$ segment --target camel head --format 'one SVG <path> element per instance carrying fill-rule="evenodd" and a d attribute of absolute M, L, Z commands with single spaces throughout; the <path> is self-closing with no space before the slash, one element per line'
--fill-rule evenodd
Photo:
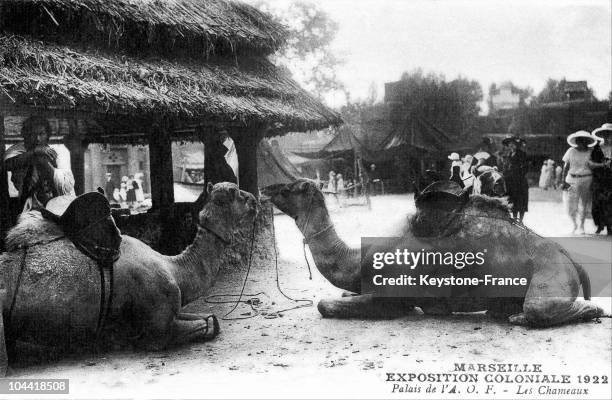
<path fill-rule="evenodd" d="M 261 191 L 265 196 L 269 196 L 272 203 L 283 212 L 296 220 L 304 220 L 309 212 L 314 212 L 325 208 L 325 203 L 323 195 L 314 181 L 302 178 L 288 184 L 277 184 L 266 187 Z"/>
<path fill-rule="evenodd" d="M 200 225 L 212 231 L 220 238 L 227 243 L 230 242 L 234 231 L 240 226 L 244 224 L 253 224 L 257 211 L 257 201 L 252 194 L 239 189 L 235 183 L 223 182 L 213 185 L 210 182 L 207 187 L 208 197 L 208 201 L 205 205 L 199 216 L 199 221 Z"/>

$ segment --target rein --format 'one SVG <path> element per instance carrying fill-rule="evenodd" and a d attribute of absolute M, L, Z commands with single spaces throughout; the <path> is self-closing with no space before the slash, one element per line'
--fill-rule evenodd
<path fill-rule="evenodd" d="M 263 303 L 258 296 L 262 295 L 271 298 L 263 291 L 252 294 L 245 294 L 245 288 L 250 274 L 255 237 L 256 218 L 253 222 L 249 255 L 249 259 L 247 271 L 239 294 L 214 294 L 206 297 L 205 302 L 212 304 L 234 304 L 233 308 L 220 319 L 225 320 L 241 320 L 253 318 L 262 314 L 257 307 Z M 276 281 L 276 286 L 279 292 L 287 299 L 294 302 L 305 302 L 301 304 L 289 308 L 278 310 L 265 314 L 265 318 L 275 318 L 281 316 L 281 313 L 301 308 L 313 306 L 313 301 L 309 299 L 294 299 L 287 295 L 282 289 L 280 285 L 278 262 L 278 255 L 276 247 L 273 206 L 269 205 L 272 217 L 272 232 L 275 261 Z M 241 303 L 250 305 L 253 314 L 236 317 L 227 317 L 234 312 Z M 211 300 L 220 297 L 237 297 L 236 301 L 230 300 Z M 251 297 L 247 300 L 242 300 L 243 296 Z M 312 275 L 310 271 L 310 266 L 308 265 L 310 276 L 312 280 Z M 215 232 L 203 226 L 217 236 Z"/>

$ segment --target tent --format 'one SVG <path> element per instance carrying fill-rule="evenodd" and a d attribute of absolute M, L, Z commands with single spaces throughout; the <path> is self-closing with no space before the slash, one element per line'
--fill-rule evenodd
<path fill-rule="evenodd" d="M 371 160 L 378 159 L 376 152 L 381 149 L 375 144 L 370 144 L 373 138 L 364 137 L 362 140 L 357 135 L 358 127 L 345 124 L 339 128 L 334 138 L 328 143 L 320 149 L 314 152 L 302 153 L 304 152 L 293 152 L 298 156 L 310 159 L 327 159 L 355 153 L 361 154 L 366 159 Z"/>
<path fill-rule="evenodd" d="M 280 148 L 276 140 L 272 140 L 262 139 L 257 148 L 257 162 L 258 186 L 262 188 L 277 183 L 291 183 L 302 175 L 298 169 L 292 164 Z M 199 171 L 203 171 L 204 165 L 204 156 L 203 145 L 200 143 L 189 143 L 191 144 L 180 146 L 174 143 L 174 156 L 176 160 L 182 160 L 181 164 L 176 164 L 174 178 L 175 182 L 183 185 L 197 185 L 197 182 L 185 182 L 186 171 L 194 170 Z M 238 177 L 239 162 L 233 142 L 229 140 L 224 143 L 228 150 L 225 159 Z M 195 191 L 202 191 L 196 188 Z"/>
<path fill-rule="evenodd" d="M 294 181 L 301 176 L 300 172 L 288 159 L 279 146 L 276 140 L 269 141 L 264 139 L 259 144 L 257 149 L 258 169 L 258 183 L 260 188 L 262 188 L 277 183 L 289 183 Z"/>

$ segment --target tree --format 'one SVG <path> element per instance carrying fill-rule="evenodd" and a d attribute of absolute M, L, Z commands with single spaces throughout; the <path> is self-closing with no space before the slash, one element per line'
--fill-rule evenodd
<path fill-rule="evenodd" d="M 411 72 L 402 74 L 401 81 L 401 92 L 402 102 L 412 116 L 421 117 L 447 132 L 454 135 L 464 135 L 472 130 L 476 122 L 480 109 L 479 103 L 483 96 L 482 89 L 479 82 L 462 77 L 447 81 L 443 75 L 432 73 L 424 74 L 421 68 Z"/>
<path fill-rule="evenodd" d="M 543 104 L 547 103 L 567 101 L 568 100 L 567 95 L 565 91 L 567 83 L 567 79 L 563 78 L 561 80 L 557 80 L 549 78 L 543 90 L 537 95 L 536 100 L 539 104 Z M 587 86 L 585 100 L 591 101 L 596 100 L 592 88 Z"/>
<path fill-rule="evenodd" d="M 344 86 L 336 75 L 336 68 L 344 62 L 333 53 L 330 46 L 338 31 L 338 25 L 329 15 L 316 5 L 308 2 L 297 0 L 273 3 L 268 0 L 259 0 L 255 6 L 271 15 L 288 28 L 289 35 L 285 46 L 273 56 L 273 61 L 278 65 L 286 68 L 292 72 L 293 77 L 319 98 L 325 94 L 337 90 L 344 90 Z"/>
<path fill-rule="evenodd" d="M 531 134 L 532 130 L 531 125 L 529 119 L 528 108 L 522 105 L 517 109 L 515 110 L 512 116 L 512 119 L 508 128 L 508 133 L 515 135 L 522 135 Z"/>

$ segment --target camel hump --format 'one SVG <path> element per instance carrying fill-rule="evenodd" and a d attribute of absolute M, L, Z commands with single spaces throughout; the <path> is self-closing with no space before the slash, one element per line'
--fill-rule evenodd
<path fill-rule="evenodd" d="M 467 191 L 463 190 L 459 184 L 453 181 L 439 181 L 433 183 L 428 186 L 416 197 L 415 201 L 417 209 L 430 208 L 436 208 L 444 210 L 451 211 L 462 205 L 466 204 L 469 199 L 469 195 Z"/>
<path fill-rule="evenodd" d="M 64 236 L 64 234 L 60 226 L 51 221 L 44 219 L 39 211 L 31 210 L 20 215 L 17 224 L 8 231 L 6 238 L 7 251 L 14 251 L 20 248 L 30 247 L 55 240 Z"/>

